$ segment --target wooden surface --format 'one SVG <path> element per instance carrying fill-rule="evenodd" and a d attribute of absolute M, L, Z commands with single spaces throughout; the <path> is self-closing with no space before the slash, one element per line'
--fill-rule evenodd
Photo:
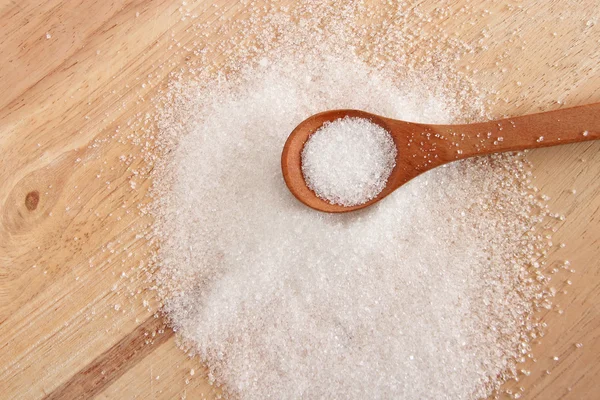
<path fill-rule="evenodd" d="M 198 39 L 186 30 L 191 20 L 181 20 L 181 1 L 164 0 L 94 1 L 88 0 L 0 1 L 0 290 L 0 397 L 9 399 L 132 398 L 212 398 L 217 390 L 206 383 L 205 371 L 197 360 L 190 360 L 176 347 L 174 336 L 153 313 L 158 308 L 138 271 L 150 251 L 143 235 L 151 221 L 136 212 L 150 183 L 134 173 L 141 165 L 139 150 L 117 136 L 128 133 L 127 120 L 152 108 L 142 97 L 152 93 L 171 69 L 185 65 L 185 56 L 173 45 L 172 36 L 185 43 Z M 478 50 L 460 62 L 493 91 L 488 95 L 492 116 L 514 115 L 600 101 L 600 4 L 595 0 L 575 1 L 477 2 L 458 0 L 452 6 L 458 13 L 445 15 L 439 22 L 450 35 L 458 34 Z M 506 387 L 525 390 L 522 399 L 600 399 L 600 156 L 600 143 L 586 143 L 533 151 L 528 155 L 534 166 L 533 184 L 550 197 L 549 204 L 553 211 L 566 217 L 552 241 L 567 244 L 549 256 L 549 265 L 569 259 L 573 272 L 561 272 L 552 278 L 557 290 L 556 306 L 544 316 L 550 331 L 534 349 L 536 360 L 527 367 L 531 374 Z M 236 1 L 189 1 L 188 8 L 211 26 L 203 40 L 210 43 L 222 39 L 213 33 L 223 21 L 215 10 L 223 10 L 234 19 L 245 6 Z M 420 2 L 424 11 L 433 9 L 439 2 Z"/>

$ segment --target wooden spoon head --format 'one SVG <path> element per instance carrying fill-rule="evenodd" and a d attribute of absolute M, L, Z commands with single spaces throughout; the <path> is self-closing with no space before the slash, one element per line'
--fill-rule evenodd
<path fill-rule="evenodd" d="M 316 210 L 333 213 L 341 213 L 353 211 L 367 207 L 377 202 L 392 192 L 401 185 L 416 176 L 413 170 L 402 163 L 402 156 L 406 157 L 406 151 L 408 140 L 408 136 L 396 133 L 406 124 L 406 129 L 416 124 L 388 119 L 377 115 L 358 110 L 332 110 L 313 115 L 299 124 L 288 137 L 283 149 L 281 161 L 283 176 L 287 186 L 293 195 L 304 204 Z M 373 199 L 362 204 L 348 207 L 331 203 L 318 197 L 307 185 L 302 172 L 302 164 L 301 155 L 305 144 L 311 135 L 317 131 L 325 122 L 337 120 L 345 117 L 354 117 L 367 119 L 381 126 L 390 133 L 398 150 L 396 158 L 396 165 L 391 173 L 385 188 Z"/>

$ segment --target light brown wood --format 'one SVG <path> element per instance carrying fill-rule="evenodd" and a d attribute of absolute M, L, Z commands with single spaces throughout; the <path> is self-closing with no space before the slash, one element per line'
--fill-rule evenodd
<path fill-rule="evenodd" d="M 114 138 L 116 128 L 122 136 L 137 134 L 126 122 L 140 113 L 153 112 L 149 100 L 171 71 L 187 66 L 186 53 L 172 41 L 173 36 L 185 47 L 197 42 L 209 47 L 222 40 L 220 11 L 234 19 L 243 18 L 244 5 L 235 0 L 189 1 L 187 8 L 198 18 L 181 21 L 182 0 L 44 1 L 0 1 L 0 247 L 0 397 L 10 399 L 39 399 L 69 389 L 74 398 L 132 399 L 215 398 L 218 391 L 207 383 L 206 371 L 197 359 L 190 360 L 176 345 L 174 336 L 165 331 L 165 341 L 148 338 L 149 351 L 137 357 L 137 334 L 145 330 L 159 306 L 137 266 L 146 261 L 150 250 L 144 236 L 152 220 L 136 212 L 151 182 L 133 172 L 141 168 L 140 148 Z M 460 61 L 460 68 L 473 72 L 481 87 L 488 87 L 489 111 L 494 118 L 538 112 L 600 101 L 600 21 L 588 26 L 600 13 L 598 1 L 531 0 L 526 2 L 460 1 L 451 2 L 453 12 L 441 15 L 432 23 L 452 38 L 455 34 L 472 45 L 475 52 Z M 567 274 L 573 285 L 567 285 L 557 273 L 552 282 L 559 291 L 553 309 L 543 316 L 549 331 L 533 349 L 537 362 L 525 367 L 532 373 L 506 388 L 525 388 L 523 399 L 600 399 L 600 173 L 600 143 L 592 142 L 535 150 L 527 155 L 534 165 L 532 183 L 548 196 L 551 210 L 566 217 L 551 241 L 566 244 L 547 259 L 550 267 L 568 259 L 575 272 Z M 200 38 L 187 28 L 200 20 L 211 25 Z M 418 1 L 423 13 L 433 13 L 440 1 Z M 225 56 L 216 54 L 208 60 L 219 66 Z M 127 166 L 118 160 L 123 154 L 131 159 Z M 280 4 L 294 7 L 294 1 L 281 0 Z M 376 39 L 377 33 L 370 23 L 368 29 Z M 116 354 L 114 363 L 106 364 Z"/>
<path fill-rule="evenodd" d="M 381 200 L 406 183 L 427 171 L 453 161 L 478 156 L 502 152 L 526 150 L 600 139 L 600 103 L 479 123 L 456 125 L 439 125 L 409 122 L 392 119 L 358 110 L 335 110 L 325 111 L 314 115 L 301 122 L 290 134 L 283 147 L 281 159 L 282 173 L 286 184 L 294 196 L 305 205 L 319 211 L 334 213 L 349 212 L 365 208 Z M 307 186 L 303 175 L 301 155 L 304 147 L 310 136 L 320 129 L 326 122 L 332 122 L 343 118 L 359 118 L 366 119 L 384 128 L 392 137 L 397 150 L 395 165 L 388 178 L 386 185 L 378 195 L 365 203 L 352 206 L 337 205 L 321 198 Z"/>

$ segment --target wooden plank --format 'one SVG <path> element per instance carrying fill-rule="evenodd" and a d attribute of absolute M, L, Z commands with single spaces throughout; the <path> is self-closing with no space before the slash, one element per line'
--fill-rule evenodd
<path fill-rule="evenodd" d="M 0 36 L 0 60 L 9 64 L 0 68 L 4 104 L 0 111 L 0 373 L 3 393 L 7 398 L 40 398 L 53 391 L 126 337 L 156 309 L 151 294 L 144 293 L 145 278 L 139 275 L 138 266 L 147 260 L 149 248 L 142 235 L 151 221 L 140 216 L 136 207 L 142 202 L 149 183 L 142 179 L 137 180 L 139 190 L 132 190 L 130 181 L 142 164 L 137 147 L 112 139 L 117 127 L 149 106 L 139 100 L 146 93 L 138 78 L 152 73 L 160 79 L 169 71 L 157 68 L 163 58 L 172 55 L 167 49 L 171 31 L 177 31 L 179 3 L 171 1 L 92 2 L 49 1 L 41 9 L 33 1 L 26 4 L 14 2 L 3 6 L 0 13 L 11 24 L 3 25 L 9 32 Z M 34 191 L 39 193 L 37 208 L 27 207 L 27 196 Z M 131 160 L 124 164 L 118 159 L 125 154 Z M 19 74 L 19 85 L 13 85 L 15 72 Z M 60 20 L 61 29 L 53 20 L 57 15 Z M 4 58 L 17 53 L 19 58 Z M 60 11 L 72 7 L 70 12 Z"/>

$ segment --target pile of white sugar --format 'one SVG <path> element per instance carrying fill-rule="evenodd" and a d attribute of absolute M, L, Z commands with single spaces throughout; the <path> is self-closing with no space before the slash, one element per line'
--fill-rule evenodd
<path fill-rule="evenodd" d="M 358 109 L 397 119 L 427 123 L 456 123 L 480 113 L 482 101 L 467 79 L 453 71 L 454 52 L 446 57 L 436 45 L 450 47 L 457 42 L 433 38 L 424 46 L 423 69 L 418 69 L 414 40 L 427 40 L 427 32 L 404 31 L 402 19 L 427 21 L 428 17 L 399 9 L 386 11 L 391 25 L 366 42 L 359 20 L 379 15 L 365 6 L 340 1 L 333 7 L 306 2 L 292 11 L 276 6 L 263 16 L 259 11 L 237 27 L 241 33 L 210 51 L 210 45 L 194 54 L 228 56 L 232 64 L 215 73 L 206 62 L 171 82 L 158 109 L 157 139 L 163 155 L 154 165 L 154 236 L 160 246 L 156 259 L 159 269 L 155 277 L 169 322 L 184 344 L 210 371 L 209 379 L 222 386 L 227 396 L 243 399 L 320 399 L 325 398 L 480 399 L 489 395 L 518 370 L 530 350 L 529 341 L 536 337 L 535 306 L 547 304 L 546 278 L 536 268 L 547 247 L 546 233 L 538 229 L 540 203 L 528 187 L 529 172 L 519 156 L 505 155 L 455 162 L 421 175 L 372 207 L 342 216 L 316 212 L 297 201 L 285 186 L 280 167 L 281 150 L 290 132 L 308 116 L 329 109 Z M 340 120 L 324 127 L 336 140 L 315 135 L 304 151 L 304 173 L 323 198 L 344 204 L 355 204 L 377 195 L 394 165 L 395 148 L 384 132 L 359 120 Z M 362 127 L 359 137 L 347 136 L 349 125 Z M 345 190 L 356 183 L 360 196 Z M 369 44 L 359 55 L 359 43 Z"/>
<path fill-rule="evenodd" d="M 282 178 L 279 159 L 286 137 L 300 121 L 321 110 L 337 108 L 364 109 L 394 118 L 430 122 L 452 122 L 453 101 L 441 97 L 425 106 L 430 95 L 423 80 L 402 88 L 356 59 L 322 60 L 319 66 L 297 63 L 290 73 L 288 60 L 280 57 L 274 64 L 246 71 L 239 80 L 203 88 L 190 85 L 184 89 L 185 104 L 162 121 L 170 126 L 186 114 L 185 134 L 172 157 L 172 190 L 161 195 L 161 282 L 171 288 L 165 308 L 175 329 L 210 368 L 215 379 L 241 398 L 434 398 L 475 399 L 485 395 L 521 350 L 524 318 L 530 310 L 532 292 L 527 292 L 525 249 L 527 235 L 534 222 L 527 217 L 532 206 L 523 181 L 525 174 L 519 161 L 508 156 L 452 164 L 427 173 L 365 211 L 342 215 L 327 215 L 305 207 L 290 194 Z M 320 84 L 306 84 L 306 76 Z"/>
<path fill-rule="evenodd" d="M 384 128 L 366 119 L 345 117 L 331 122 L 327 122 L 313 134 L 309 138 L 302 151 L 302 172 L 308 187 L 320 197 L 331 203 L 346 206 L 352 206 L 362 204 L 374 198 L 384 189 L 388 178 L 395 165 L 397 150 L 392 137 Z"/>

